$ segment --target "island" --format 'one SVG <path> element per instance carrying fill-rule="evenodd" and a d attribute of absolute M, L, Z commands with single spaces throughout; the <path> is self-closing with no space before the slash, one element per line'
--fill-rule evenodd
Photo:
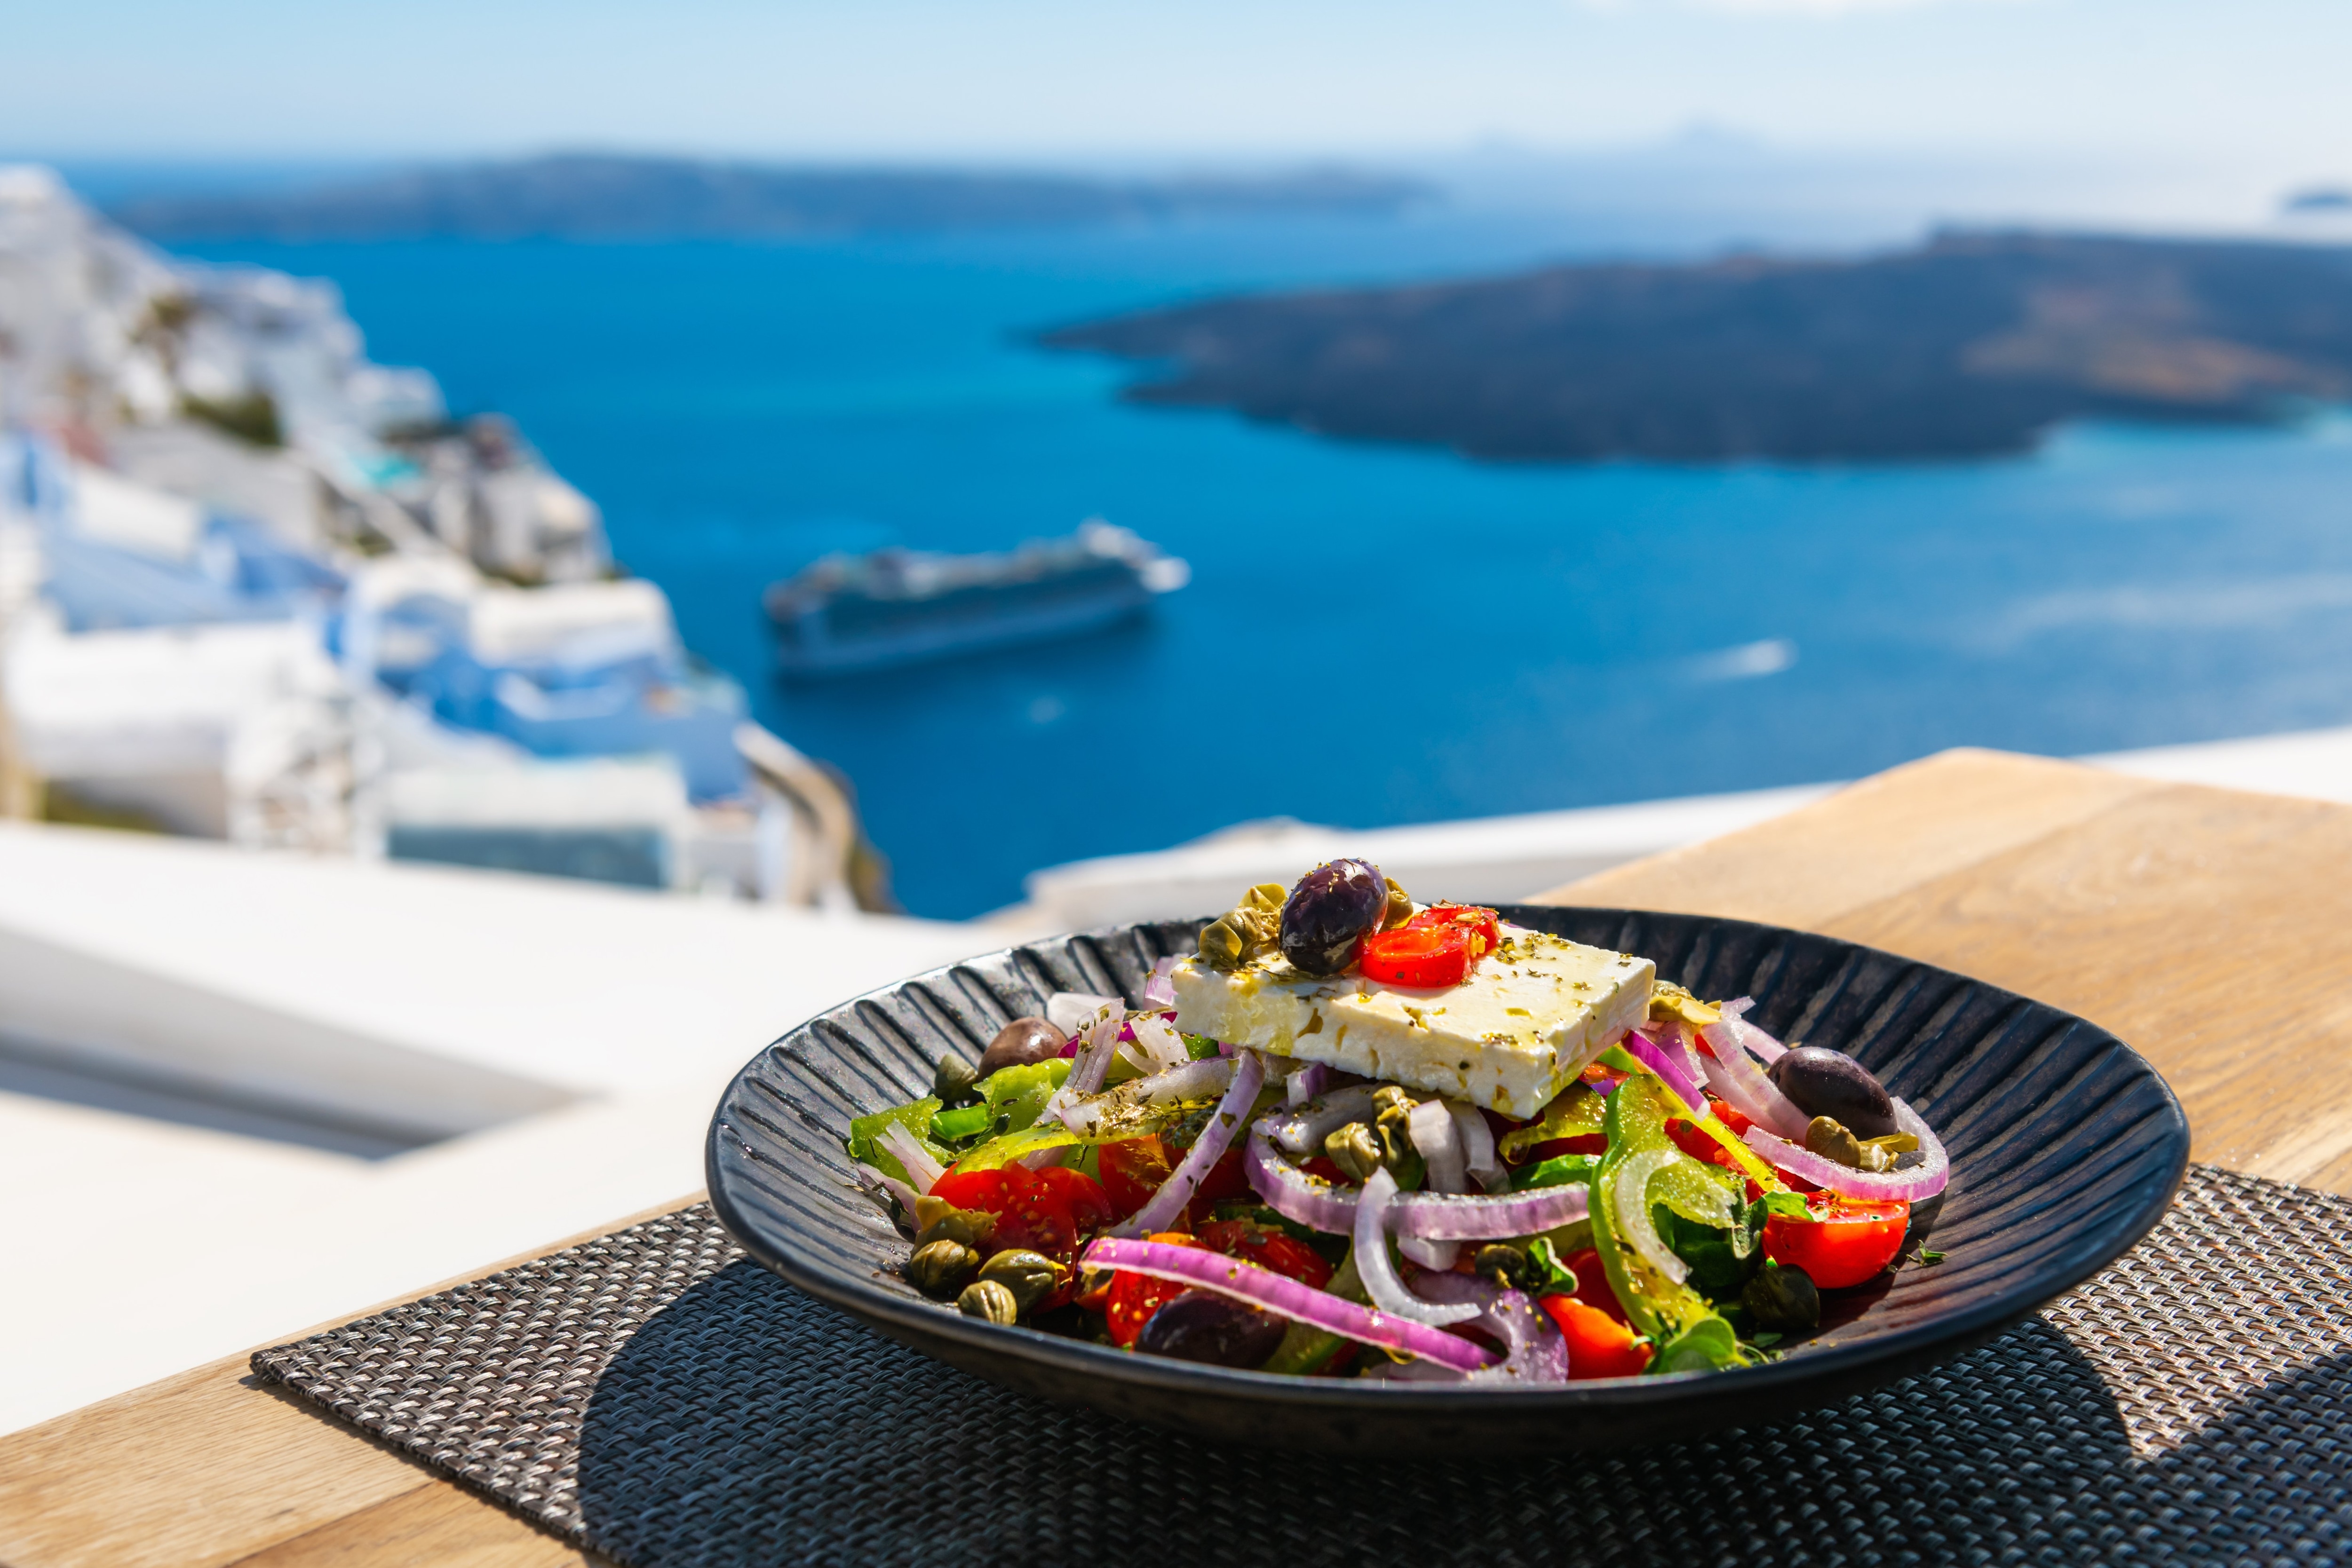
<path fill-rule="evenodd" d="M 1435 194 L 1412 179 L 1334 166 L 1269 174 L 1116 180 L 1064 173 L 892 167 L 821 167 L 568 152 L 519 161 L 417 167 L 299 189 L 152 197 L 119 204 L 109 215 L 149 239 L 163 241 L 274 240 L 739 238 L 1089 225 L 1205 215 L 1290 213 L 1384 214 Z"/>
<path fill-rule="evenodd" d="M 2352 249 L 2300 245 L 2013 232 L 1944 232 L 1911 247 L 1859 257 L 1809 259 L 1740 254 L 1688 265 L 1593 263 L 1458 281 L 1213 299 L 1043 331 L 1045 347 L 1102 353 L 1150 365 L 1121 395 L 1142 404 L 1221 408 L 1334 438 L 1437 445 L 1489 460 L 1891 461 L 1980 456 L 2025 450 L 2059 422 L 2089 417 L 2243 423 L 2276 420 L 2352 393 Z"/>

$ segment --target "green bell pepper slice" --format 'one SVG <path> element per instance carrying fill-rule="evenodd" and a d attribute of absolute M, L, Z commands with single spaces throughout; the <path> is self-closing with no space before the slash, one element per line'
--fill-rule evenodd
<path fill-rule="evenodd" d="M 1651 1367 L 1656 1373 L 1746 1365 L 1736 1333 L 1698 1291 L 1653 1267 L 1625 1239 L 1618 1207 L 1620 1177 L 1638 1156 L 1662 1152 L 1635 1201 L 1645 1206 L 1662 1202 L 1678 1216 L 1700 1224 L 1720 1224 L 1737 1207 L 1723 1184 L 1705 1173 L 1715 1169 L 1681 1154 L 1665 1133 L 1669 1091 L 1647 1073 L 1636 1073 L 1609 1096 L 1605 1127 L 1611 1144 L 1591 1182 L 1592 1239 L 1610 1283 L 1635 1329 L 1661 1348 Z"/>

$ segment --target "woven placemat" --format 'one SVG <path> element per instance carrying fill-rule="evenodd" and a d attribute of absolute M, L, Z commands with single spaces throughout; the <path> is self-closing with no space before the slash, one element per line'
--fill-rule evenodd
<path fill-rule="evenodd" d="M 1979 1351 L 1874 1393 L 1766 1426 L 1623 1454 L 1383 1465 L 1232 1450 L 1017 1396 L 887 1341 L 746 1260 L 700 1206 L 253 1357 L 255 1371 L 565 1537 L 640 1568 L 790 1563 L 1362 1564 L 1423 1562 L 1853 1564 L 2352 1561 L 2352 1202 L 2195 1166 L 2174 1207 L 2126 1261 Z"/>

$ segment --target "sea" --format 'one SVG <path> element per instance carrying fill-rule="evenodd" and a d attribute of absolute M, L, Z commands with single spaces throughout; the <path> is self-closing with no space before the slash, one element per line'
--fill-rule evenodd
<path fill-rule="evenodd" d="M 1086 856 L 1162 848 L 1239 821 L 1280 817 L 1363 828 L 1847 778 L 1963 744 L 2065 755 L 2352 723 L 2352 417 L 2326 410 L 2276 430 L 2074 425 L 2015 458 L 1882 466 L 1492 465 L 1431 449 L 1347 444 L 1214 412 L 1144 409 L 1118 398 L 1136 368 L 1035 348 L 1041 328 L 1234 290 L 1440 277 L 1589 256 L 1699 254 L 1739 236 L 1653 218 L 1437 212 L 1387 218 L 1305 218 L 782 243 L 211 244 L 185 253 L 334 279 L 378 361 L 429 367 L 458 412 L 500 410 L 603 508 L 619 559 L 670 593 L 688 644 L 744 684 L 760 721 L 845 772 L 909 912 L 963 918 L 1017 901 L 1030 870 Z M 1090 516 L 1121 524 L 1190 562 L 1193 579 L 1140 622 L 1083 639 L 803 686 L 773 678 L 761 591 L 827 552 L 897 545 L 961 552 L 1066 532 Z M 1864 241 L 1859 229 L 1793 242 Z"/>

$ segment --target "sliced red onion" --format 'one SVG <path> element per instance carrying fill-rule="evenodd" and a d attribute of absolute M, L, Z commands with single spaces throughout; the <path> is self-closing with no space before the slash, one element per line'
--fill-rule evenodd
<path fill-rule="evenodd" d="M 1455 1124 L 1457 1137 L 1464 1151 L 1465 1171 L 1488 1193 L 1501 1193 L 1508 1190 L 1508 1175 L 1497 1155 L 1496 1142 L 1490 1125 L 1475 1108 L 1455 1100 L 1444 1102 Z"/>
<path fill-rule="evenodd" d="M 1491 1353 L 1458 1336 L 1366 1308 L 1252 1263 L 1196 1247 L 1105 1237 L 1091 1243 L 1081 1261 L 1086 1268 L 1124 1270 L 1181 1282 L 1238 1299 L 1343 1338 L 1411 1354 L 1460 1372 L 1473 1371 L 1494 1361 Z"/>
<path fill-rule="evenodd" d="M 1433 1326 L 1445 1326 L 1479 1315 L 1479 1308 L 1464 1305 L 1441 1305 L 1422 1301 L 1408 1291 L 1395 1270 L 1388 1250 L 1388 1208 L 1398 1191 L 1393 1176 L 1384 1166 L 1374 1170 L 1360 1188 L 1353 1228 L 1353 1259 L 1360 1277 L 1376 1309 L 1383 1312 Z"/>
<path fill-rule="evenodd" d="M 1462 1243 L 1453 1240 L 1434 1240 L 1415 1237 L 1404 1237 L 1398 1239 L 1398 1248 L 1404 1257 L 1425 1270 L 1440 1272 L 1452 1270 L 1459 1258 Z"/>
<path fill-rule="evenodd" d="M 1038 1121 L 1061 1120 L 1068 1107 L 1100 1092 L 1118 1045 L 1125 1017 L 1125 1007 L 1115 998 L 1102 998 L 1103 1006 L 1082 1033 L 1074 1035 L 1076 1053 L 1071 1069 L 1061 1086 L 1046 1102 Z M 1068 1147 L 1056 1145 L 1020 1156 L 1020 1163 L 1034 1170 L 1060 1164 L 1067 1156 Z M 1073 994 L 1060 993 L 1055 999 Z"/>
<path fill-rule="evenodd" d="M 1131 1014 L 1126 1020 L 1127 1032 L 1132 1037 L 1131 1047 L 1121 1048 L 1142 1071 L 1152 1073 L 1178 1067 L 1192 1060 L 1180 1035 L 1165 1020 L 1154 1013 Z"/>
<path fill-rule="evenodd" d="M 1160 1106 L 1222 1096 L 1231 1082 L 1235 1063 L 1226 1059 L 1204 1059 L 1128 1082 L 1108 1092 L 1082 1099 L 1059 1109 L 1057 1114 L 1064 1124 L 1081 1137 L 1096 1137 L 1107 1124 L 1125 1113 L 1148 1106 Z"/>
<path fill-rule="evenodd" d="M 1686 1279 L 1689 1266 L 1664 1246 L 1656 1229 L 1646 1196 L 1649 1179 L 1662 1167 L 1683 1156 L 1675 1149 L 1661 1147 L 1643 1151 L 1626 1159 L 1614 1176 L 1611 1198 L 1615 1229 L 1640 1257 L 1654 1270 L 1678 1284 Z"/>
<path fill-rule="evenodd" d="M 1566 1343 L 1555 1322 L 1531 1299 L 1517 1290 L 1502 1288 L 1478 1276 L 1452 1273 L 1414 1281 L 1416 1290 L 1430 1301 L 1474 1302 L 1482 1307 L 1481 1316 L 1460 1326 L 1486 1330 L 1509 1348 L 1505 1361 L 1470 1375 L 1471 1382 L 1562 1383 L 1568 1379 L 1569 1357 Z"/>
<path fill-rule="evenodd" d="M 1329 1075 L 1328 1069 L 1320 1063 L 1309 1063 L 1291 1073 L 1286 1083 L 1286 1098 L 1288 1105 L 1295 1108 L 1300 1106 L 1321 1092 Z"/>
<path fill-rule="evenodd" d="M 1724 1005 L 1720 1009 L 1726 1022 L 1734 1026 L 1735 1038 L 1758 1059 L 1768 1066 L 1786 1051 L 1789 1048 L 1756 1025 L 1747 1021 L 1745 1015 L 1754 1006 L 1752 998 L 1742 997 Z"/>
<path fill-rule="evenodd" d="M 1181 956 L 1167 956 L 1155 963 L 1140 994 L 1143 1004 L 1146 1008 L 1171 1009 L 1176 1007 L 1176 998 L 1172 985 L 1172 970 L 1181 960 Z"/>
<path fill-rule="evenodd" d="M 1584 1184 L 1574 1184 L 1493 1197 L 1414 1193 L 1402 1195 L 1390 1204 L 1391 1228 L 1396 1234 L 1444 1240 L 1496 1240 L 1539 1234 L 1587 1217 L 1590 1195 Z M 1355 1226 L 1359 1189 L 1323 1185 L 1299 1170 L 1276 1152 L 1264 1129 L 1270 1116 L 1253 1130 L 1244 1165 L 1254 1189 L 1271 1207 L 1289 1219 L 1328 1233 L 1350 1235 Z"/>
<path fill-rule="evenodd" d="M 1892 1101 L 1897 1128 L 1919 1139 L 1924 1164 L 1909 1169 L 1875 1173 L 1857 1171 L 1755 1126 L 1747 1133 L 1745 1142 L 1760 1155 L 1781 1169 L 1843 1197 L 1916 1201 L 1936 1196 L 1948 1186 L 1949 1166 L 1948 1154 L 1929 1126 L 1901 1099 Z"/>
<path fill-rule="evenodd" d="M 1367 1118 L 1371 1113 L 1373 1085 L 1357 1084 L 1339 1089 L 1268 1116 L 1262 1124 L 1275 1142 L 1293 1155 L 1304 1158 L 1322 1154 L 1324 1141 L 1330 1133 L 1351 1122 Z"/>
<path fill-rule="evenodd" d="M 907 1172 L 908 1183 L 918 1194 L 928 1194 L 945 1173 L 945 1168 L 926 1150 L 903 1124 L 895 1121 L 887 1124 L 874 1141 L 898 1160 Z"/>
<path fill-rule="evenodd" d="M 854 1167 L 862 1187 L 883 1199 L 883 1206 L 887 1215 L 891 1200 L 895 1200 L 911 1219 L 915 1212 L 915 1202 L 919 1195 L 906 1183 L 888 1176 L 877 1166 L 858 1162 Z"/>
<path fill-rule="evenodd" d="M 1124 1011 L 1121 998 L 1086 993 L 1057 992 L 1049 997 L 1045 1008 L 1045 1018 L 1066 1035 L 1075 1037 L 1088 1028 L 1106 1007 L 1118 1006 Z"/>
<path fill-rule="evenodd" d="M 1671 1087 L 1696 1116 L 1710 1115 L 1704 1093 L 1674 1056 L 1649 1038 L 1636 1030 L 1628 1033 L 1620 1043 L 1632 1055 Z"/>
<path fill-rule="evenodd" d="M 1264 1060 L 1255 1051 L 1244 1051 L 1233 1059 L 1231 1081 L 1223 1098 L 1209 1117 L 1195 1143 L 1143 1208 L 1108 1232 L 1118 1237 L 1134 1237 L 1169 1229 L 1189 1203 L 1199 1184 L 1229 1148 L 1251 1112 L 1265 1078 Z"/>
<path fill-rule="evenodd" d="M 1701 1061 L 1709 1084 L 1718 1096 L 1758 1126 L 1786 1138 L 1801 1138 L 1811 1120 L 1788 1099 L 1754 1063 L 1744 1046 L 1745 1035 L 1756 1033 L 1728 1018 L 1723 1022 L 1709 1026 L 1702 1032 L 1709 1049 Z"/>
<path fill-rule="evenodd" d="M 1454 1121 L 1442 1098 L 1417 1103 L 1406 1117 L 1406 1126 L 1414 1148 L 1423 1159 L 1428 1190 L 1459 1195 L 1468 1190 L 1467 1171 Z"/>

